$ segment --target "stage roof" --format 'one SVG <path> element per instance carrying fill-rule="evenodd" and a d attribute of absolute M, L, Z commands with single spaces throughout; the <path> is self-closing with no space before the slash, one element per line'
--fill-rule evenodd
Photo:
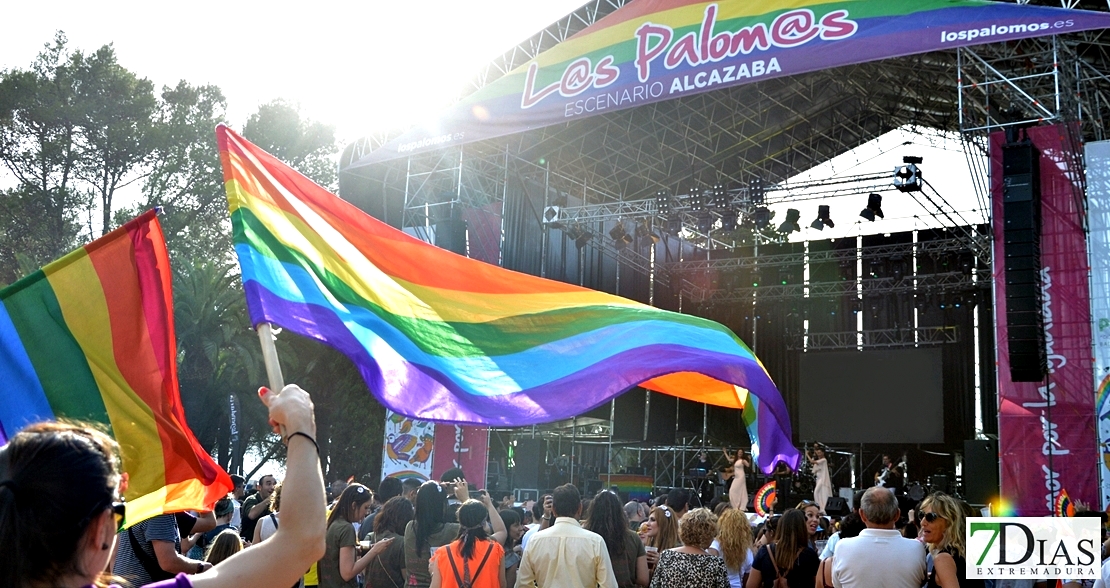
<path fill-rule="evenodd" d="M 573 177 L 599 191 L 627 199 L 646 198 L 659 189 L 691 182 L 745 185 L 754 176 L 773 183 L 792 176 L 901 126 L 959 131 L 977 118 L 989 121 L 1045 118 L 1043 105 L 1062 83 L 1077 88 L 1076 104 L 1056 104 L 1054 112 L 1075 111 L 1086 139 L 1103 139 L 1102 115 L 1110 106 L 1103 72 L 1110 71 L 1107 28 L 1051 37 L 1041 37 L 923 53 L 779 77 L 697 93 L 463 144 L 467 156 L 494 159 L 507 153 L 526 161 L 545 161 L 562 176 Z M 616 0 L 594 0 L 503 55 L 480 73 L 467 95 L 473 98 L 511 72 L 524 70 L 533 59 L 621 9 L 666 4 L 655 0 L 637 0 L 637 6 Z M 341 173 L 371 179 L 385 191 L 404 189 L 397 183 L 405 177 L 405 160 L 384 155 L 395 134 L 363 138 L 343 151 Z M 1108 13 L 1105 2 L 1030 2 L 1043 7 L 1078 8 Z M 959 59 L 966 78 L 982 72 L 983 82 L 997 83 L 989 93 L 970 79 L 958 86 Z M 1046 77 L 1040 73 L 1064 62 L 1069 70 Z M 994 73 L 1000 78 L 1026 78 L 1014 85 L 993 81 Z"/>

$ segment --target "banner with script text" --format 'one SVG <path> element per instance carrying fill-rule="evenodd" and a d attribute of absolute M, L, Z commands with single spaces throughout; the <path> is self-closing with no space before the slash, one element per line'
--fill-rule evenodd
<path fill-rule="evenodd" d="M 1110 14 L 1106 13 L 976 0 L 870 0 L 843 2 L 784 0 L 699 2 L 687 0 L 635 0 L 458 102 L 427 127 L 414 129 L 349 165 L 347 170 L 424 151 L 511 134 L 618 110 L 767 79 L 937 50 L 1110 27 Z"/>
<path fill-rule="evenodd" d="M 1049 374 L 1041 383 L 1011 382 L 1006 310 L 1006 284 L 1003 236 L 1002 158 L 1003 132 L 991 136 L 991 171 L 995 238 L 994 269 L 999 417 L 1000 488 L 1003 500 L 1014 508 L 1017 516 L 1051 516 L 1057 499 L 1064 491 L 1072 499 L 1095 504 L 1099 495 L 1095 417 L 1095 396 L 1092 383 L 1090 299 L 1086 242 L 1080 213 L 1081 197 L 1073 184 L 1067 160 L 1074 150 L 1063 126 L 1043 126 L 1025 130 L 1040 154 L 1041 244 L 1042 306 Z"/>

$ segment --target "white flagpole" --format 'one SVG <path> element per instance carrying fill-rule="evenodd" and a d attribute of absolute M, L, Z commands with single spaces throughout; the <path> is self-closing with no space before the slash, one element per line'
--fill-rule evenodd
<path fill-rule="evenodd" d="M 269 322 L 264 322 L 255 326 L 260 340 L 264 362 L 267 374 L 270 390 L 276 393 L 281 391 L 284 386 L 283 378 L 276 348 L 274 343 L 275 337 Z"/>

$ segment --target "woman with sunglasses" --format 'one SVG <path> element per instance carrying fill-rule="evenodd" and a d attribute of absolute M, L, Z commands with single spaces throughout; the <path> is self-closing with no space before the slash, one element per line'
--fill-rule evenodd
<path fill-rule="evenodd" d="M 926 497 L 920 506 L 921 535 L 928 547 L 933 560 L 932 570 L 928 573 L 926 588 L 980 588 L 985 585 L 982 579 L 966 579 L 965 541 L 964 532 L 964 512 L 961 504 L 955 498 L 939 492 Z"/>
<path fill-rule="evenodd" d="M 90 427 L 66 423 L 38 423 L 14 435 L 0 451 L 0 550 L 6 562 L 0 568 L 0 586 L 48 586 L 68 588 L 108 585 L 104 574 L 126 509 L 120 500 L 122 493 L 116 443 L 110 437 Z M 282 520 L 282 527 L 271 540 L 235 555 L 209 571 L 190 576 L 180 573 L 173 579 L 151 585 L 161 588 L 212 588 L 289 586 L 297 582 L 308 566 L 324 554 L 324 490 L 315 441 L 313 406 L 308 394 L 293 384 L 276 393 L 264 389 L 258 394 L 269 409 L 269 419 L 288 445 L 284 495 L 288 504 L 295 505 Z"/>

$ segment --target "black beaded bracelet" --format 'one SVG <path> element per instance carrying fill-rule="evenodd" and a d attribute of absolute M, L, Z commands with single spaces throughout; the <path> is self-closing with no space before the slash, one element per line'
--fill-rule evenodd
<path fill-rule="evenodd" d="M 316 440 L 311 436 L 306 433 L 298 431 L 290 434 L 282 441 L 287 445 L 288 445 L 289 440 L 296 436 L 300 436 L 305 438 L 311 442 L 315 446 L 318 456 L 320 456 L 320 449 L 318 444 Z"/>

